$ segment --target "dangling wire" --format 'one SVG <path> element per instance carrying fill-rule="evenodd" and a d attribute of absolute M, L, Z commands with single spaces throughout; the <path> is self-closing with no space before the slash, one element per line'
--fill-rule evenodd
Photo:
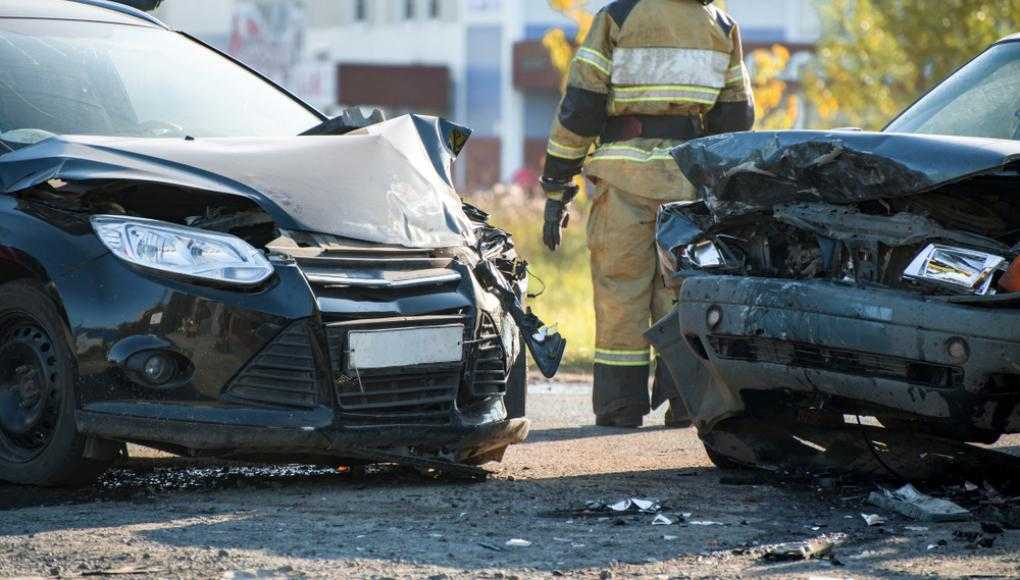
<path fill-rule="evenodd" d="M 860 414 L 855 415 L 860 431 L 865 442 L 878 464 L 887 471 L 894 477 L 900 481 L 909 482 L 910 480 L 904 477 L 884 461 L 880 456 L 877 449 L 875 448 L 874 443 L 868 435 L 863 423 Z"/>
<path fill-rule="evenodd" d="M 542 296 L 545 292 L 547 288 L 546 284 L 543 279 L 538 276 L 531 271 L 530 268 L 526 268 L 526 273 L 531 277 L 535 279 L 542 287 L 542 289 L 536 293 L 528 293 L 527 298 L 530 299 L 536 299 Z"/>

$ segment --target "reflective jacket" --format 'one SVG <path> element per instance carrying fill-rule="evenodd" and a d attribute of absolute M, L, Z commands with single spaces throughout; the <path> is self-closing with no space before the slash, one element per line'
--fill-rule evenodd
<path fill-rule="evenodd" d="M 754 119 L 753 97 L 737 24 L 728 14 L 699 0 L 616 0 L 598 13 L 584 45 L 578 50 L 572 64 L 567 87 L 550 134 L 544 177 L 563 180 L 578 174 L 584 166 L 588 175 L 633 194 L 660 199 L 676 199 L 679 179 L 690 189 L 667 153 L 684 138 L 636 138 L 612 141 L 600 138 L 613 117 L 663 118 L 668 117 L 691 117 L 703 135 L 751 129 Z"/>

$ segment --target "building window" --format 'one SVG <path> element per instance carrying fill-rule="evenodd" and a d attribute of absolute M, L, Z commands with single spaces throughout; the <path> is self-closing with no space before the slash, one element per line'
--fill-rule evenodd
<path fill-rule="evenodd" d="M 441 4 L 440 0 L 429 0 L 429 18 L 435 20 L 441 18 Z"/>
<path fill-rule="evenodd" d="M 404 20 L 412 20 L 416 18 L 416 0 L 404 0 Z"/>
<path fill-rule="evenodd" d="M 357 22 L 364 22 L 368 20 L 368 13 L 367 0 L 355 0 L 354 5 L 354 20 Z"/>

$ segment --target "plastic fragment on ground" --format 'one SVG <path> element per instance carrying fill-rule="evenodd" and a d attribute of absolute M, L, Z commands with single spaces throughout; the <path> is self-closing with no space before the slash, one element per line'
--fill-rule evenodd
<path fill-rule="evenodd" d="M 884 525 L 886 522 L 885 518 L 877 514 L 866 514 L 862 513 L 861 516 L 869 527 Z"/>
<path fill-rule="evenodd" d="M 868 502 L 876 506 L 893 511 L 910 518 L 919 521 L 938 522 L 963 521 L 970 518 L 969 511 L 950 501 L 926 495 L 920 492 L 910 483 L 894 491 L 883 489 L 879 492 L 873 492 L 869 495 Z"/>
<path fill-rule="evenodd" d="M 518 538 L 514 538 L 507 541 L 505 545 L 509 547 L 529 547 L 533 544 L 530 541 Z"/>
<path fill-rule="evenodd" d="M 768 547 L 761 557 L 766 561 L 797 561 L 823 558 L 831 553 L 835 545 L 832 541 L 824 538 L 818 538 L 801 542 L 792 542 L 779 544 Z"/>

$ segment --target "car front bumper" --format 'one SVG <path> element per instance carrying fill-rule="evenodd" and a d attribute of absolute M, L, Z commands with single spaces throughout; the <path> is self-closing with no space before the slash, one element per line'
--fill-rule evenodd
<path fill-rule="evenodd" d="M 259 290 L 244 292 L 200 286 L 131 267 L 107 254 L 53 281 L 68 320 L 79 376 L 76 387 L 78 428 L 81 432 L 103 438 L 147 444 L 175 451 L 237 456 L 326 457 L 365 458 L 365 450 L 417 453 L 471 463 L 527 437 L 527 420 L 508 420 L 502 396 L 506 389 L 493 365 L 507 371 L 513 356 L 500 341 L 502 325 L 508 323 L 494 297 L 481 290 L 468 268 L 455 259 L 446 266 L 461 275 L 442 283 L 395 289 L 347 289 L 314 284 L 300 260 L 276 260 L 274 280 Z M 363 328 L 419 328 L 452 323 L 464 325 L 464 360 L 439 366 L 354 372 L 344 366 L 348 331 Z M 170 352 L 190 363 L 185 377 L 163 388 L 146 385 L 127 369 L 125 361 L 148 351 Z M 322 259 L 317 259 L 317 272 L 324 268 Z"/>
<path fill-rule="evenodd" d="M 710 276 L 686 279 L 681 291 L 679 308 L 648 333 L 674 375 L 700 429 L 709 430 L 723 420 L 746 413 L 750 393 L 792 394 L 807 399 L 836 401 L 843 409 L 878 414 L 886 411 L 965 429 L 1002 433 L 1020 431 L 1020 310 L 956 305 L 903 292 L 861 288 L 820 281 L 797 281 L 746 277 Z M 965 356 L 952 356 L 961 352 L 948 346 L 964 344 Z"/>

